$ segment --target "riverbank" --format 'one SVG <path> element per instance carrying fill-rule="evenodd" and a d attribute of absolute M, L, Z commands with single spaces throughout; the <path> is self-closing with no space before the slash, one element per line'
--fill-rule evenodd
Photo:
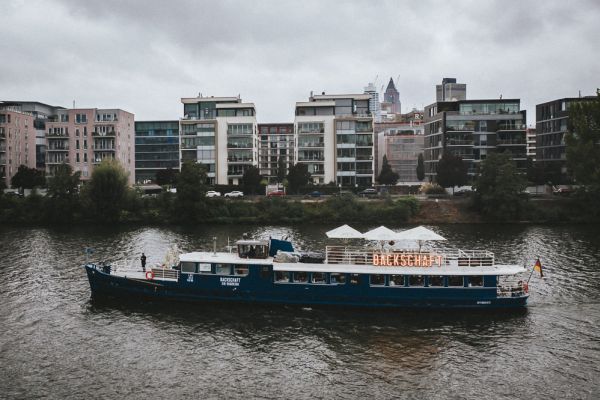
<path fill-rule="evenodd" d="M 38 226 L 74 224 L 78 225 L 95 224 L 185 225 L 210 223 L 233 224 L 361 223 L 368 224 L 409 223 L 416 224 L 454 224 L 496 222 L 521 223 L 594 223 L 598 221 L 590 216 L 576 199 L 551 196 L 530 199 L 524 203 L 517 219 L 498 221 L 486 220 L 474 207 L 469 197 L 449 197 L 430 199 L 407 196 L 367 199 L 349 195 L 314 198 L 274 198 L 258 197 L 241 199 L 203 198 L 195 202 L 181 203 L 173 193 L 163 193 L 155 197 L 129 196 L 120 206 L 119 214 L 112 220 L 99 220 L 92 210 L 83 200 L 73 199 L 67 204 L 59 202 L 55 199 L 34 195 L 26 197 L 0 197 L 0 223 L 8 225 L 33 225 Z"/>

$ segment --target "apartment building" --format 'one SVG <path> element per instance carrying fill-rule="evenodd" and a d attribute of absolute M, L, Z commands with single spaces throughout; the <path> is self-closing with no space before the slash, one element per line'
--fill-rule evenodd
<path fill-rule="evenodd" d="M 89 180 L 94 167 L 107 158 L 117 160 L 122 166 L 128 175 L 128 181 L 131 186 L 135 181 L 135 144 L 134 115 L 124 110 L 115 109 L 80 108 L 82 109 L 61 109 L 46 122 L 46 175 L 52 176 L 60 164 L 65 163 L 70 164 L 75 171 L 80 171 L 82 180 Z"/>
<path fill-rule="evenodd" d="M 425 129 L 424 158 L 426 175 L 430 180 L 434 180 L 437 173 L 437 164 L 444 153 L 448 152 L 461 157 L 468 165 L 468 174 L 472 176 L 477 174 L 480 162 L 491 152 L 509 152 L 512 159 L 517 162 L 517 167 L 524 171 L 526 167 L 526 112 L 520 109 L 520 99 L 495 99 L 493 100 L 465 100 L 437 102 L 426 107 L 424 123 Z"/>
<path fill-rule="evenodd" d="M 584 101 L 592 101 L 596 99 L 596 96 L 563 98 L 543 103 L 536 105 L 536 162 L 541 164 L 546 168 L 560 170 L 562 175 L 567 175 L 566 156 L 566 150 L 565 135 L 568 130 L 569 108 L 571 104 Z"/>
<path fill-rule="evenodd" d="M 392 170 L 398 174 L 400 183 L 413 183 L 418 182 L 416 171 L 418 160 L 418 156 L 423 153 L 424 143 L 424 126 L 420 119 L 404 122 L 383 122 L 375 125 L 375 131 L 377 132 L 376 161 L 376 171 L 375 175 L 378 176 L 381 171 L 384 155 L 385 155 Z"/>
<path fill-rule="evenodd" d="M 258 166 L 258 132 L 255 107 L 253 103 L 243 103 L 239 97 L 204 97 L 200 94 L 197 98 L 181 98 L 184 108 L 184 115 L 180 122 L 180 162 L 191 161 L 201 163 L 207 167 L 209 184 L 225 184 L 236 185 L 241 183 L 241 179 L 245 171 L 252 166 Z"/>
<path fill-rule="evenodd" d="M 294 123 L 267 123 L 265 124 L 258 124 L 259 138 L 258 161 L 260 175 L 266 178 L 269 183 L 276 183 L 279 163 L 282 161 L 285 168 L 286 174 L 289 169 L 294 163 Z"/>
<path fill-rule="evenodd" d="M 370 187 L 374 181 L 374 142 L 373 119 L 369 106 L 371 96 L 367 94 L 351 94 L 329 95 L 323 93 L 319 95 L 311 95 L 307 102 L 296 102 L 294 127 L 296 137 L 295 150 L 295 162 L 306 164 L 315 184 L 326 184 L 331 182 L 348 187 Z"/>
<path fill-rule="evenodd" d="M 526 132 L 527 154 L 527 158 L 530 159 L 535 162 L 536 160 L 536 128 L 527 128 Z"/>
<path fill-rule="evenodd" d="M 0 179 L 9 187 L 12 178 L 16 173 L 20 165 L 24 165 L 30 168 L 36 168 L 36 139 L 34 123 L 34 117 L 31 113 L 23 112 L 19 107 L 7 105 L 0 105 Z"/>
<path fill-rule="evenodd" d="M 180 170 L 180 148 L 179 121 L 175 120 L 167 121 L 135 121 L 135 183 L 155 182 L 157 172 L 170 168 L 176 170 Z"/>

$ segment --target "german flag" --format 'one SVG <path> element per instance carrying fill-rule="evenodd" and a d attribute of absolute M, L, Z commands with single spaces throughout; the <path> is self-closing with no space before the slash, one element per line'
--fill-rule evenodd
<path fill-rule="evenodd" d="M 543 277 L 542 265 L 539 259 L 539 257 L 536 261 L 533 269 L 538 272 L 540 273 L 540 277 Z"/>

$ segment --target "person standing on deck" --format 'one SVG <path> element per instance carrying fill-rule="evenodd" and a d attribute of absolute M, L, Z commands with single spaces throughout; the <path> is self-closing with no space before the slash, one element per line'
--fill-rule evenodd
<path fill-rule="evenodd" d="M 142 267 L 142 269 L 145 273 L 146 260 L 146 257 L 144 253 L 143 252 L 140 258 Z"/>

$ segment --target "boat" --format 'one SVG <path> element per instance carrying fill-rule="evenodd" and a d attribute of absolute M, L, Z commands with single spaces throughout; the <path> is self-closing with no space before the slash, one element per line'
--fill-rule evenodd
<path fill-rule="evenodd" d="M 153 301 L 167 300 L 191 302 L 232 302 L 278 304 L 308 306 L 330 306 L 384 308 L 506 308 L 526 306 L 529 295 L 528 285 L 522 277 L 527 271 L 525 267 L 518 265 L 496 264 L 494 253 L 486 250 L 466 250 L 438 248 L 423 248 L 423 241 L 441 239 L 421 234 L 429 230 L 419 227 L 412 237 L 381 227 L 364 234 L 356 231 L 367 244 L 350 246 L 348 241 L 356 236 L 349 236 L 347 232 L 339 233 L 344 242 L 326 246 L 324 253 L 299 252 L 290 241 L 278 239 L 259 240 L 247 239 L 239 240 L 227 251 L 216 251 L 216 238 L 211 251 L 171 254 L 166 262 L 143 271 L 138 262 L 86 263 L 85 268 L 89 281 L 93 298 L 136 298 Z M 397 247 L 407 237 L 418 243 L 418 247 Z"/>

